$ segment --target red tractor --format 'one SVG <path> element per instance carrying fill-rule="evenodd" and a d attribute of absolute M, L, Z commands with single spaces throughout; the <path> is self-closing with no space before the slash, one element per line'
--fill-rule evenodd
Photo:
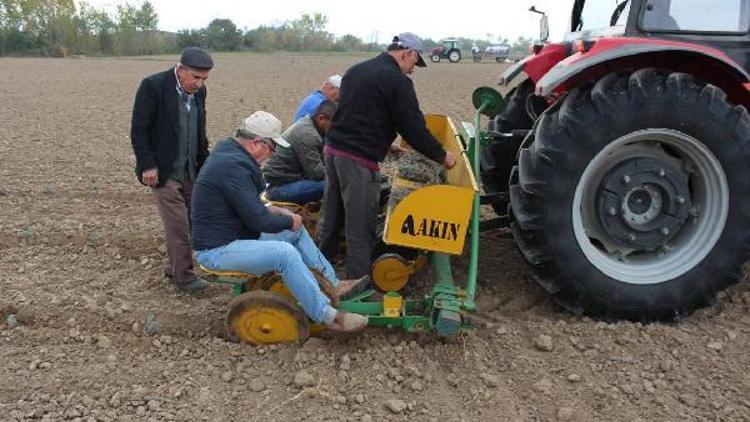
<path fill-rule="evenodd" d="M 712 300 L 719 291 L 743 278 L 742 264 L 747 260 L 750 243 L 750 104 L 750 0 L 636 0 L 613 2 L 574 0 L 570 31 L 560 43 L 547 43 L 547 16 L 542 16 L 542 42 L 533 46 L 533 54 L 505 70 L 500 85 L 516 85 L 506 96 L 506 108 L 492 117 L 482 136 L 481 174 L 487 203 L 508 220 L 518 247 L 535 272 L 539 284 L 567 309 L 605 319 L 622 318 L 641 321 L 677 319 Z"/>

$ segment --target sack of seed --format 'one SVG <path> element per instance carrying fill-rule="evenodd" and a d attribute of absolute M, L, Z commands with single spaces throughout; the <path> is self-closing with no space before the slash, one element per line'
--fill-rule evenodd
<path fill-rule="evenodd" d="M 391 191 L 388 206 L 390 211 L 407 196 L 412 192 L 423 187 L 433 185 L 444 183 L 445 179 L 445 170 L 442 165 L 415 151 L 407 151 L 398 161 L 398 165 L 396 173 L 397 179 Z M 398 178 L 402 179 L 408 182 L 408 186 L 398 183 Z"/>

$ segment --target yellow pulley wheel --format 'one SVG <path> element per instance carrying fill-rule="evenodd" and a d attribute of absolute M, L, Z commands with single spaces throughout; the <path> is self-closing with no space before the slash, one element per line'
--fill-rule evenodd
<path fill-rule="evenodd" d="M 290 342 L 303 342 L 309 337 L 310 329 L 308 318 L 300 307 L 290 299 L 274 292 L 256 290 L 241 294 L 233 299 L 230 305 L 226 320 L 226 329 L 228 337 L 234 340 L 256 345 L 260 345 Z"/>
<path fill-rule="evenodd" d="M 387 292 L 398 291 L 402 289 L 408 281 L 409 277 L 414 271 L 414 266 L 412 262 L 406 260 L 397 254 L 384 254 L 375 260 L 372 267 L 372 279 L 375 285 L 383 291 Z"/>

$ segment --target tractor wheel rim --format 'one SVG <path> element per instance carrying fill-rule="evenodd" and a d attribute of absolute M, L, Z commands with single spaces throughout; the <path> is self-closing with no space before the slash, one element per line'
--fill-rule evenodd
<path fill-rule="evenodd" d="M 258 345 L 285 342 L 293 342 L 299 338 L 299 329 L 297 320 L 293 314 L 285 310 L 276 308 L 266 307 L 254 307 L 245 310 L 242 314 L 237 316 L 233 322 L 234 333 L 243 341 Z"/>
<path fill-rule="evenodd" d="M 644 285 L 661 283 L 679 277 L 692 269 L 704 259 L 714 247 L 725 227 L 729 209 L 729 186 L 723 169 L 719 160 L 703 143 L 685 133 L 668 129 L 647 129 L 628 134 L 610 143 L 597 154 L 586 167 L 576 187 L 572 205 L 572 223 L 578 245 L 590 263 L 607 276 L 622 282 Z M 687 175 L 689 181 L 686 186 L 690 193 L 688 199 L 673 194 L 671 199 L 682 205 L 687 201 L 690 206 L 686 216 L 676 226 L 659 228 L 667 238 L 662 245 L 642 248 L 613 239 L 608 229 L 602 223 L 601 212 L 597 212 L 597 192 L 609 173 L 626 160 L 639 158 L 663 162 L 666 167 L 678 168 Z M 659 217 L 650 210 L 636 208 L 634 215 L 628 206 L 608 208 L 631 220 L 630 226 L 638 230 L 637 225 L 649 223 Z M 660 190 L 647 182 L 642 189 L 628 191 L 630 195 L 635 194 L 661 206 L 669 200 L 659 197 Z M 642 220 L 632 218 L 636 213 Z"/>

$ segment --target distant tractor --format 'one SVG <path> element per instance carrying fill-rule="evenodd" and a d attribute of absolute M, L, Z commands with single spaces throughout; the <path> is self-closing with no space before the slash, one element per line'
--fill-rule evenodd
<path fill-rule="evenodd" d="M 430 55 L 431 61 L 435 63 L 439 62 L 442 58 L 446 58 L 452 63 L 456 63 L 460 61 L 462 56 L 461 51 L 458 46 L 457 40 L 453 39 L 444 39 L 441 44 L 433 49 Z"/>
<path fill-rule="evenodd" d="M 633 320 L 678 319 L 700 306 L 711 302 L 720 291 L 743 278 L 743 266 L 750 251 L 750 128 L 750 0 L 636 0 L 613 2 L 574 0 L 570 31 L 560 43 L 546 43 L 549 32 L 546 15 L 541 13 L 541 42 L 533 46 L 533 54 L 507 69 L 501 78 L 501 85 L 512 85 L 504 110 L 495 110 L 483 134 L 481 176 L 495 212 L 508 218 L 518 248 L 534 270 L 537 282 L 568 310 L 607 319 L 624 318 Z"/>

